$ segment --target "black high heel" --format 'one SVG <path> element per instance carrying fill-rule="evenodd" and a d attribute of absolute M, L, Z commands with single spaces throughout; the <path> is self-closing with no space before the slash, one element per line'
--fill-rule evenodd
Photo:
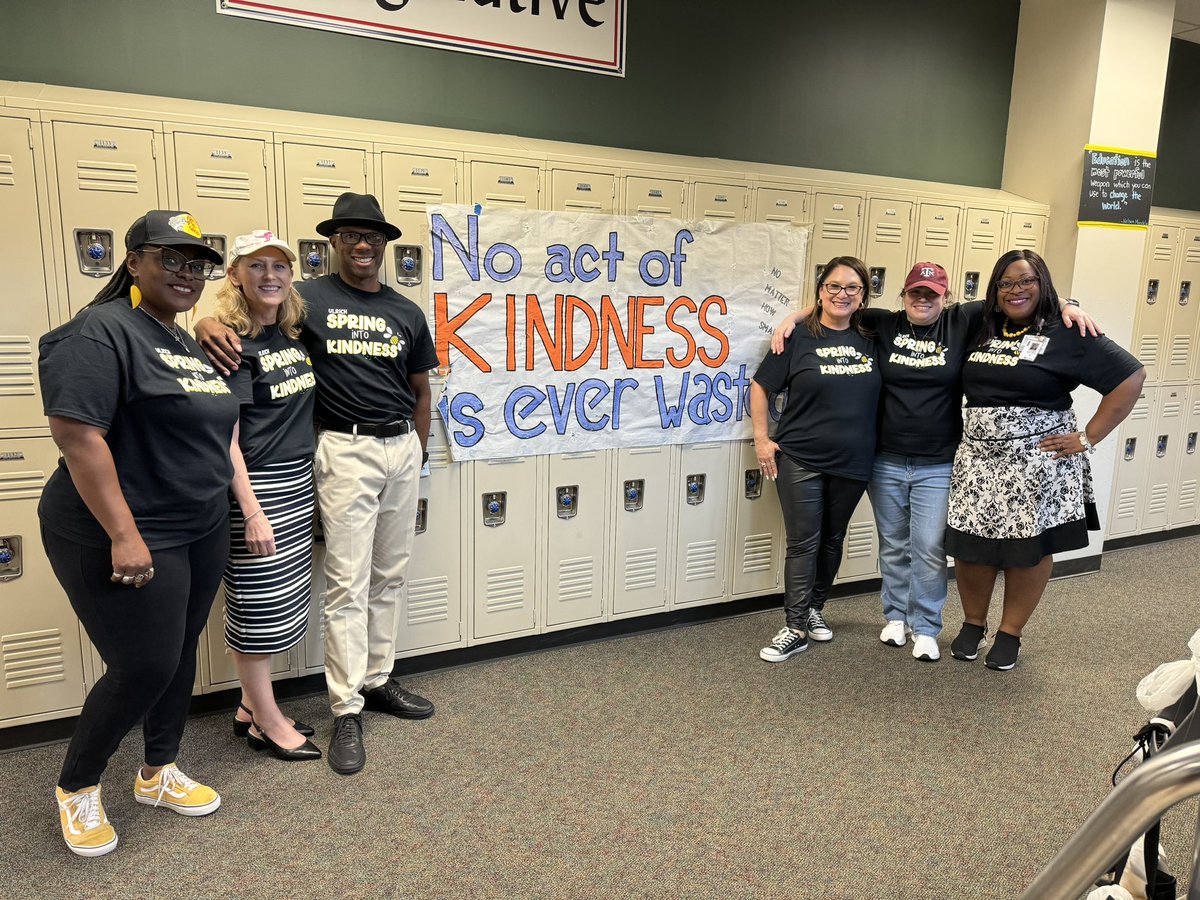
<path fill-rule="evenodd" d="M 269 750 L 276 758 L 287 761 L 302 761 L 320 759 L 322 755 L 322 751 L 306 737 L 304 744 L 297 748 L 284 748 L 275 743 L 269 736 L 256 722 L 252 722 L 253 727 L 259 731 L 258 736 L 248 731 L 246 738 L 248 746 L 256 751 Z"/>
<path fill-rule="evenodd" d="M 251 722 L 245 722 L 238 719 L 235 714 L 233 721 L 233 731 L 236 737 L 247 737 L 251 726 Z M 311 726 L 305 723 L 295 721 L 292 726 L 298 733 L 306 737 L 310 737 L 315 735 L 315 729 Z M 238 707 L 253 718 L 253 712 L 239 701 Z"/>

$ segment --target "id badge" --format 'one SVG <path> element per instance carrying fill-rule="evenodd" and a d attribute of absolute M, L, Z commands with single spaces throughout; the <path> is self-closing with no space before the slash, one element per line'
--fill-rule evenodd
<path fill-rule="evenodd" d="M 1048 338 L 1040 335 L 1026 335 L 1022 340 L 1020 348 L 1020 360 L 1031 361 L 1035 359 L 1045 351 L 1048 344 Z"/>

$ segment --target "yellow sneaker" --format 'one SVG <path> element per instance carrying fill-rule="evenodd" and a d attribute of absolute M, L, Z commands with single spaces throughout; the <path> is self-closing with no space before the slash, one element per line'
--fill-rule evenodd
<path fill-rule="evenodd" d="M 63 837 L 69 849 L 77 855 L 91 857 L 107 854 L 117 846 L 118 840 L 115 830 L 107 818 L 100 799 L 101 787 L 97 785 L 74 792 L 67 792 L 56 786 L 56 796 L 60 813 L 60 821 Z"/>
<path fill-rule="evenodd" d="M 189 816 L 202 816 L 215 811 L 220 805 L 221 799 L 218 793 L 210 787 L 197 783 L 179 770 L 175 764 L 171 763 L 163 767 L 154 778 L 148 780 L 141 778 L 141 768 L 135 776 L 134 797 L 138 803 L 154 806 L 165 806 L 181 814 Z"/>

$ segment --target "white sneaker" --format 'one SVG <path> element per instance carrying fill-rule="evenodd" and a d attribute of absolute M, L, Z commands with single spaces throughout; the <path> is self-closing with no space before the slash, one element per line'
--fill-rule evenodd
<path fill-rule="evenodd" d="M 914 635 L 912 654 L 914 658 L 920 661 L 933 662 L 940 659 L 940 652 L 936 638 L 928 635 Z"/>
<path fill-rule="evenodd" d="M 896 647 L 903 647 L 907 642 L 907 638 L 911 631 L 903 620 L 889 620 L 880 633 L 880 640 L 884 643 Z"/>

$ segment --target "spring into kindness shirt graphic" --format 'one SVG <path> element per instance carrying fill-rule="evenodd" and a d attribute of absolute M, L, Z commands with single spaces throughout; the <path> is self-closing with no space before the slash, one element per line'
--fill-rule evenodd
<path fill-rule="evenodd" d="M 434 336 L 440 366 L 449 372 L 440 408 L 456 461 L 751 437 L 748 392 L 751 376 L 767 349 L 775 323 L 796 304 L 805 262 L 806 232 L 785 226 L 501 209 L 449 205 L 429 207 Z M 852 361 L 830 358 L 829 365 L 862 365 L 857 355 Z"/>

